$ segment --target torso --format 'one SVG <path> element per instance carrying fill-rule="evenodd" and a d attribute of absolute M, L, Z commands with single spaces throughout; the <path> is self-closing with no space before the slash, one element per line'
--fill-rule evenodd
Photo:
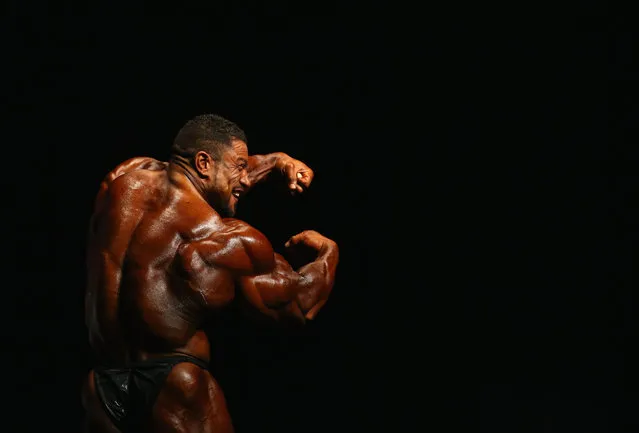
<path fill-rule="evenodd" d="M 201 329 L 205 321 L 234 299 L 233 277 L 230 272 L 204 263 L 198 252 L 197 244 L 219 232 L 220 245 L 224 244 L 226 226 L 218 214 L 197 194 L 177 187 L 165 169 L 152 170 L 133 170 L 114 179 L 105 194 L 100 197 L 90 228 L 88 254 L 88 283 L 86 297 L 86 322 L 89 329 L 90 341 L 101 362 L 106 364 L 123 365 L 150 357 L 175 352 L 182 352 L 208 360 L 210 348 L 208 338 Z"/>

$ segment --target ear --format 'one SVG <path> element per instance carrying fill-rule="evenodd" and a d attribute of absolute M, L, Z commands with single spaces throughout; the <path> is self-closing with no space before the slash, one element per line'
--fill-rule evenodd
<path fill-rule="evenodd" d="M 209 178 L 211 174 L 213 168 L 214 162 L 211 156 L 207 153 L 203 151 L 198 151 L 194 157 L 193 163 L 195 169 L 201 177 Z"/>

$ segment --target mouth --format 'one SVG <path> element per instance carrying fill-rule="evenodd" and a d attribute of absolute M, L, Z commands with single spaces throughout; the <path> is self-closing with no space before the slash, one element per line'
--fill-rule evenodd
<path fill-rule="evenodd" d="M 232 190 L 232 196 L 233 196 L 237 199 L 235 200 L 239 200 L 244 193 L 244 190 L 240 188 L 236 188 Z"/>

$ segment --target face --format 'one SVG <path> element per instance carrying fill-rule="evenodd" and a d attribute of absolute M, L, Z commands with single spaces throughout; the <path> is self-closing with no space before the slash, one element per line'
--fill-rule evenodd
<path fill-rule="evenodd" d="M 212 162 L 201 164 L 200 158 L 211 158 L 206 153 L 200 152 L 196 158 L 198 167 L 204 168 L 203 172 L 208 176 L 205 181 L 207 193 L 207 201 L 224 217 L 231 217 L 235 215 L 238 201 L 248 189 L 250 185 L 247 169 L 248 169 L 248 151 L 246 143 L 240 140 L 232 139 L 232 148 L 225 152 L 219 162 Z"/>

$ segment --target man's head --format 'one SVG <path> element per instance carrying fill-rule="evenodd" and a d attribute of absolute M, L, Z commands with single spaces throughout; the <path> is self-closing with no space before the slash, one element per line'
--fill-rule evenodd
<path fill-rule="evenodd" d="M 248 164 L 248 153 L 246 135 L 236 124 L 220 116 L 212 114 L 204 114 L 196 117 L 188 121 L 180 130 L 174 140 L 171 150 L 172 155 L 181 157 L 188 161 L 193 171 L 197 174 L 199 183 L 206 199 L 222 216 L 234 216 L 238 199 L 249 188 L 249 183 L 247 170 Z"/>

